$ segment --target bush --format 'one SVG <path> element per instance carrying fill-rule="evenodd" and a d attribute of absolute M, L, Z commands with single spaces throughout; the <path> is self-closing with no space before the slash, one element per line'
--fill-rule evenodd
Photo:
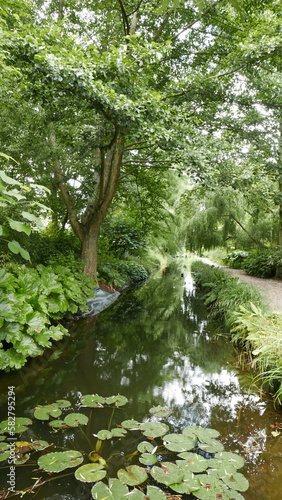
<path fill-rule="evenodd" d="M 235 251 L 234 251 L 226 256 L 226 257 L 222 259 L 223 263 L 230 268 L 237 269 L 242 269 L 246 258 L 247 258 L 249 254 L 250 253 L 245 251 L 239 250 Z"/>
<path fill-rule="evenodd" d="M 246 273 L 252 276 L 263 278 L 273 278 L 276 273 L 275 251 L 271 249 L 266 249 L 264 250 L 254 251 L 249 253 L 248 257 L 244 261 L 243 268 Z"/>
<path fill-rule="evenodd" d="M 112 256 L 107 256 L 107 260 L 102 258 L 98 263 L 98 271 L 99 281 L 105 282 L 111 285 L 116 288 L 122 287 L 126 284 L 131 283 L 136 283 L 147 279 L 148 274 L 145 268 L 140 264 L 130 261 L 120 260 Z"/>
<path fill-rule="evenodd" d="M 77 313 L 79 309 L 87 310 L 86 303 L 87 298 L 94 294 L 94 282 L 80 273 L 76 273 L 64 266 L 50 267 L 39 265 L 35 268 L 29 268 L 23 265 L 11 264 L 0 269 L 0 290 L 6 298 L 1 302 L 0 311 L 0 369 L 5 370 L 12 368 L 20 368 L 25 364 L 28 357 L 42 355 L 45 348 L 51 347 L 51 341 L 60 339 L 69 332 L 58 322 L 61 318 Z"/>

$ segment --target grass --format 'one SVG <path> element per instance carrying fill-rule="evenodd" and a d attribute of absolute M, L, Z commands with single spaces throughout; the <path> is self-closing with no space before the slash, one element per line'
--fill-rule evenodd
<path fill-rule="evenodd" d="M 262 387 L 271 392 L 278 403 L 282 405 L 282 315 L 269 312 L 258 290 L 250 285 L 240 282 L 238 278 L 232 278 L 221 269 L 210 266 L 199 261 L 193 261 L 191 268 L 197 288 L 204 292 L 204 300 L 209 309 L 210 314 L 222 318 L 232 334 L 232 341 L 243 346 L 251 360 L 251 365 L 256 374 L 256 379 L 260 381 Z"/>

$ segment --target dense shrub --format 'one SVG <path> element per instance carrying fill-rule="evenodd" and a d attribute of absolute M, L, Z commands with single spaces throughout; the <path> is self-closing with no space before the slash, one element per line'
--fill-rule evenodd
<path fill-rule="evenodd" d="M 0 291 L 5 297 L 0 306 L 0 369 L 21 368 L 26 362 L 27 358 L 41 355 L 46 347 L 51 347 L 51 340 L 59 340 L 69 332 L 58 322 L 61 318 L 77 313 L 79 309 L 87 310 L 86 303 L 87 297 L 94 295 L 94 282 L 80 273 L 76 273 L 64 266 L 48 267 L 39 264 L 36 268 L 29 268 L 23 265 L 11 264 L 0 269 Z"/>
<path fill-rule="evenodd" d="M 238 269 L 242 269 L 246 258 L 248 257 L 249 253 L 249 252 L 244 251 L 240 250 L 236 250 L 227 255 L 226 257 L 222 259 L 223 263 L 230 268 Z"/>
<path fill-rule="evenodd" d="M 120 260 L 112 256 L 108 255 L 107 257 L 102 257 L 98 264 L 98 277 L 99 281 L 105 282 L 112 285 L 113 287 L 118 288 L 123 286 L 129 283 L 136 283 L 146 279 L 149 276 L 144 266 L 135 262 L 131 261 Z"/>
<path fill-rule="evenodd" d="M 247 274 L 257 277 L 264 278 L 273 278 L 276 273 L 275 251 L 271 249 L 266 249 L 264 250 L 254 251 L 249 253 L 248 257 L 244 261 L 243 268 Z"/>

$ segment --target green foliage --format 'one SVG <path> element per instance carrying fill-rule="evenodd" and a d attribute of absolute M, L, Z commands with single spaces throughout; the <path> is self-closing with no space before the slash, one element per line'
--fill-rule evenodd
<path fill-rule="evenodd" d="M 64 440 L 66 442 L 71 431 L 72 448 L 58 451 L 55 444 L 49 445 L 46 441 L 17 442 L 17 453 L 23 455 L 23 463 L 30 459 L 30 455 L 24 454 L 28 449 L 33 458 L 38 452 L 37 462 L 40 471 L 33 471 L 30 480 L 34 483 L 34 474 L 39 473 L 40 479 L 36 483 L 21 492 L 29 493 L 50 480 L 58 479 L 63 487 L 63 476 L 59 474 L 68 469 L 76 468 L 73 474 L 78 481 L 92 485 L 91 498 L 98 500 L 106 499 L 121 500 L 128 497 L 138 500 L 162 500 L 177 493 L 179 498 L 188 494 L 195 498 L 203 499 L 228 498 L 241 499 L 240 492 L 248 490 L 248 482 L 238 470 L 244 465 L 244 459 L 235 453 L 223 451 L 224 447 L 217 439 L 219 435 L 218 430 L 196 426 L 188 426 L 178 433 L 169 433 L 169 425 L 159 420 L 170 415 L 169 409 L 162 407 L 154 407 L 149 410 L 148 418 L 143 422 L 133 421 L 123 421 L 117 428 L 111 429 L 111 423 L 116 409 L 128 403 L 127 398 L 121 395 L 103 397 L 93 394 L 81 396 L 81 403 L 90 416 L 88 425 L 92 424 L 91 419 L 97 420 L 97 412 L 104 408 L 112 407 L 112 412 L 107 430 L 100 430 L 95 434 L 86 434 L 80 426 L 88 422 L 88 415 L 71 413 L 65 416 L 64 420 L 68 425 L 61 425 L 61 421 L 53 420 L 47 429 L 52 433 L 51 440 L 56 441 L 54 432 L 64 432 Z M 50 404 L 46 404 L 35 408 L 34 416 L 38 419 L 38 410 L 49 407 L 54 410 L 65 411 L 69 402 L 65 400 Z M 82 446 L 81 435 L 77 433 L 75 427 L 79 427 L 86 440 L 87 446 L 93 448 L 88 455 L 81 450 L 73 449 L 77 441 Z M 0 460 L 5 463 L 8 459 L 7 448 L 8 444 L 2 441 L 0 449 Z M 18 428 L 16 433 L 24 433 L 33 422 L 27 419 L 17 419 L 25 422 L 25 428 Z M 6 421 L 0 423 L 0 433 L 5 440 L 4 434 L 9 432 Z M 40 453 L 52 446 L 56 449 L 49 452 Z M 207 485 L 213 494 L 206 497 Z M 6 498 L 11 497 L 8 491 Z M 52 411 L 48 415 L 52 419 Z M 19 483 L 17 487 L 21 493 Z M 35 436 L 36 430 L 32 429 Z"/>
<path fill-rule="evenodd" d="M 41 355 L 46 347 L 50 347 L 52 340 L 58 340 L 69 333 L 58 321 L 63 317 L 77 313 L 79 309 L 86 310 L 86 298 L 94 294 L 94 286 L 93 282 L 80 273 L 75 273 L 71 270 L 63 266 L 46 267 L 40 264 L 35 268 L 29 268 L 23 265 L 10 264 L 3 267 L 0 271 L 0 289 L 5 297 L 0 306 L 0 339 L 1 343 L 0 356 L 0 369 L 5 370 L 21 368 L 26 362 L 27 358 Z"/>
<path fill-rule="evenodd" d="M 229 276 L 222 270 L 195 260 L 192 264 L 192 273 L 197 287 L 205 292 L 204 298 L 205 304 L 209 307 L 211 314 L 221 317 L 230 329 L 233 341 L 242 344 L 252 359 L 251 365 L 258 374 L 257 378 L 267 389 L 272 391 L 278 402 L 282 403 L 282 369 L 281 365 L 282 347 L 281 341 L 282 319 L 279 314 L 267 312 L 261 296 L 257 290 L 235 278 Z"/>
<path fill-rule="evenodd" d="M 248 257 L 244 261 L 243 268 L 247 274 L 258 277 L 263 278 L 273 278 L 276 273 L 276 268 L 274 260 L 274 256 L 275 252 L 269 248 L 265 250 L 255 251 L 249 253 Z"/>
<path fill-rule="evenodd" d="M 230 268 L 238 269 L 242 269 L 246 258 L 248 257 L 249 253 L 245 251 L 239 250 L 237 250 L 230 253 L 224 258 L 222 260 L 224 264 Z"/>
<path fill-rule="evenodd" d="M 116 217 L 114 216 L 110 218 L 103 224 L 100 239 L 102 246 L 106 246 L 113 256 L 120 258 L 129 253 L 131 254 L 145 245 L 145 241 L 143 235 L 143 231 L 134 224 L 134 222 L 124 217 Z"/>
<path fill-rule="evenodd" d="M 102 255 L 98 265 L 98 271 L 99 281 L 103 281 L 116 287 L 121 287 L 129 283 L 136 283 L 145 280 L 148 276 L 147 272 L 143 265 L 137 263 L 129 260 L 121 260 L 114 257 L 110 255 Z"/>
<path fill-rule="evenodd" d="M 30 260 L 30 256 L 27 250 L 23 248 L 17 240 L 13 239 L 15 232 L 24 234 L 30 236 L 32 227 L 30 223 L 42 228 L 43 225 L 41 221 L 31 210 L 35 211 L 39 206 L 47 211 L 47 207 L 35 201 L 31 202 L 27 200 L 27 193 L 32 190 L 32 187 L 26 187 L 16 180 L 9 176 L 2 170 L 0 170 L 0 205 L 1 209 L 0 226 L 0 238 L 7 242 L 9 251 L 13 254 L 19 254 L 25 260 Z M 6 155 L 0 153 L 0 156 L 4 157 L 9 160 L 13 160 Z M 36 188 L 45 189 L 43 186 L 33 185 L 33 189 Z M 22 220 L 15 220 L 14 217 L 20 218 Z"/>

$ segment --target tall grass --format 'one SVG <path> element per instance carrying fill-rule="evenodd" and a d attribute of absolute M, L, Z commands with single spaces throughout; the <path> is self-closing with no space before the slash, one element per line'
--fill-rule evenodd
<path fill-rule="evenodd" d="M 269 312 L 258 290 L 250 285 L 243 283 L 237 278 L 232 278 L 221 269 L 210 266 L 199 261 L 193 261 L 191 268 L 197 289 L 203 290 L 204 301 L 210 310 L 210 314 L 222 318 L 230 330 L 233 342 L 241 344 L 248 352 L 252 367 L 256 374 L 256 378 L 265 389 L 272 392 L 276 401 L 282 405 L 282 315 Z"/>

